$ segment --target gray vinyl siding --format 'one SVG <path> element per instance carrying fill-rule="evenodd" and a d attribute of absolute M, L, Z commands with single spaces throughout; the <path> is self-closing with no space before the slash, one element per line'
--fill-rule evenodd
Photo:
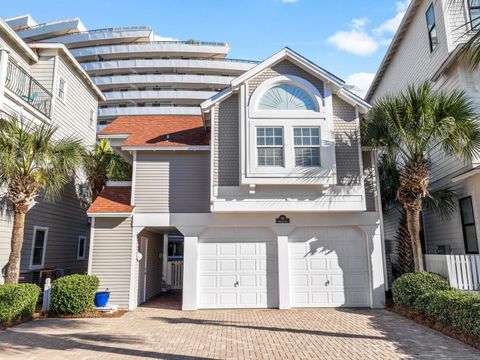
<path fill-rule="evenodd" d="M 70 183 L 65 187 L 61 198 L 55 202 L 48 202 L 41 198 L 30 210 L 26 216 L 24 242 L 22 250 L 21 267 L 22 272 L 28 271 L 30 266 L 33 234 L 34 226 L 49 227 L 44 268 L 62 268 L 66 269 L 67 273 L 85 273 L 87 270 L 87 265 L 88 259 L 82 260 L 77 260 L 78 236 L 86 236 L 87 240 L 87 254 L 90 234 L 90 230 L 89 221 L 85 211 L 86 204 L 81 204 L 78 198 L 74 184 Z"/>
<path fill-rule="evenodd" d="M 40 56 L 38 62 L 30 67 L 29 72 L 37 81 L 49 91 L 52 93 L 53 91 L 54 72 L 55 62 L 55 55 L 50 55 L 46 56 Z"/>
<path fill-rule="evenodd" d="M 240 140 L 239 129 L 239 100 L 238 95 L 234 95 L 219 104 L 214 109 L 214 124 L 213 135 L 215 139 L 213 152 L 214 160 L 214 186 L 239 186 L 240 169 L 239 138 Z"/>
<path fill-rule="evenodd" d="M 393 281 L 393 268 L 397 262 L 397 245 L 396 236 L 399 226 L 401 219 L 402 212 L 400 207 L 395 207 L 384 211 L 383 218 L 384 233 L 385 249 L 385 253 L 387 269 L 387 276 L 389 285 L 391 285 Z"/>
<path fill-rule="evenodd" d="M 363 171 L 365 192 L 366 204 L 366 211 L 376 212 L 376 195 L 375 190 L 376 186 L 375 169 L 372 163 L 372 153 L 369 151 L 363 151 L 362 154 Z"/>
<path fill-rule="evenodd" d="M 354 108 L 336 96 L 333 96 L 333 117 L 335 137 L 335 148 L 337 179 L 337 185 L 358 185 L 360 182 L 359 145 L 360 137 L 358 124 L 356 120 L 356 113 Z"/>
<path fill-rule="evenodd" d="M 73 135 L 82 141 L 85 146 L 94 146 L 96 139 L 96 122 L 91 126 L 89 122 L 90 116 L 90 111 L 93 110 L 96 117 L 98 103 L 96 95 L 92 91 L 79 76 L 80 76 L 68 62 L 62 56 L 57 56 L 57 68 L 58 74 L 55 80 L 58 83 L 54 85 L 54 109 L 52 117 L 52 122 L 60 127 L 58 133 L 60 137 Z M 59 99 L 56 92 L 60 77 L 64 78 L 67 82 L 66 101 L 64 102 Z"/>
<path fill-rule="evenodd" d="M 168 213 L 202 213 L 209 212 L 210 186 L 210 157 L 208 151 L 198 151 L 194 152 L 186 151 L 161 151 L 153 152 L 139 151 L 137 155 L 134 204 L 136 213 L 149 213 L 153 212 Z"/>
<path fill-rule="evenodd" d="M 95 221 L 92 262 L 92 266 L 91 270 L 92 274 L 98 276 L 100 281 L 100 289 L 108 288 L 111 291 L 109 304 L 113 305 L 117 305 L 122 308 L 128 308 L 129 303 L 131 267 L 131 263 L 133 254 L 132 249 L 132 235 L 131 218 L 96 218 Z"/>
<path fill-rule="evenodd" d="M 146 292 L 146 300 L 150 299 L 161 292 L 162 286 L 162 275 L 163 243 L 163 234 L 155 233 L 144 230 L 138 236 L 145 236 L 148 238 L 147 257 Z"/>

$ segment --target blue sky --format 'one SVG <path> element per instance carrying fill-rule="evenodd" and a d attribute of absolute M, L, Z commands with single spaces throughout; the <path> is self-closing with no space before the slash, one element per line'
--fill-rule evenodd
<path fill-rule="evenodd" d="M 66 0 L 18 0 L 10 1 L 2 7 L 1 17 L 6 18 L 29 13 L 40 23 L 78 16 L 89 29 L 117 26 L 136 25 L 151 25 L 158 36 L 184 40 L 191 39 L 228 42 L 232 48 L 229 57 L 262 60 L 284 47 L 288 46 L 362 90 L 367 88 L 382 58 L 408 4 L 408 0 L 370 0 L 366 1 L 350 0 L 202 0 L 84 0 L 80 1 Z"/>

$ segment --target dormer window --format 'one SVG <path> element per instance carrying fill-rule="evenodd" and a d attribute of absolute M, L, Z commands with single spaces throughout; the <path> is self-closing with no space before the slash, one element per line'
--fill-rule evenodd
<path fill-rule="evenodd" d="M 317 108 L 313 99 L 306 91 L 296 86 L 284 83 L 273 87 L 266 91 L 261 98 L 258 105 L 258 110 L 309 110 L 316 111 Z"/>

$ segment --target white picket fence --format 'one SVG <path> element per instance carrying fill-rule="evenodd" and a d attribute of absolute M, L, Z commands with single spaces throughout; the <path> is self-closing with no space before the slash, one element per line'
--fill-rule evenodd
<path fill-rule="evenodd" d="M 183 285 L 183 260 L 169 260 L 167 266 L 167 282 L 169 286 L 170 289 L 182 289 Z"/>
<path fill-rule="evenodd" d="M 445 277 L 449 280 L 451 286 L 458 289 L 468 291 L 476 291 L 480 286 L 480 255 L 425 255 L 427 271 L 437 273 Z"/>

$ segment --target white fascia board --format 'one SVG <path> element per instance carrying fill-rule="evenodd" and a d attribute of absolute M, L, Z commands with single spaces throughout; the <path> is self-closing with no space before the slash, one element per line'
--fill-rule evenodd
<path fill-rule="evenodd" d="M 216 104 L 224 100 L 229 97 L 233 94 L 233 91 L 231 87 L 226 88 L 209 99 L 201 103 L 200 105 L 202 112 L 207 112 Z"/>
<path fill-rule="evenodd" d="M 64 44 L 58 43 L 30 43 L 29 46 L 30 48 L 45 49 L 55 49 L 61 51 L 65 56 L 71 63 L 80 74 L 86 84 L 95 92 L 97 96 L 99 101 L 107 101 L 104 95 L 102 92 L 93 81 L 87 73 L 68 49 Z"/>
<path fill-rule="evenodd" d="M 113 139 L 125 139 L 129 137 L 131 135 L 129 134 L 97 134 L 98 138 Z"/>
<path fill-rule="evenodd" d="M 38 57 L 26 43 L 20 37 L 4 20 L 0 18 L 0 29 L 1 29 L 6 33 L 8 37 L 16 43 L 32 61 L 37 62 L 38 62 Z"/>
<path fill-rule="evenodd" d="M 342 88 L 337 92 L 337 96 L 338 96 L 342 99 L 348 103 L 353 106 L 357 106 L 360 112 L 360 113 L 364 114 L 371 110 L 372 106 L 370 104 L 363 100 L 359 97 L 348 90 L 349 89 Z"/>
<path fill-rule="evenodd" d="M 87 213 L 88 217 L 96 218 L 97 217 L 117 217 L 128 218 L 132 216 L 133 214 L 133 210 L 132 212 L 124 213 Z"/>
<path fill-rule="evenodd" d="M 480 168 L 474 168 L 462 174 L 456 176 L 451 179 L 452 182 L 455 183 L 466 179 L 475 175 L 480 174 Z"/>
<path fill-rule="evenodd" d="M 210 146 L 122 146 L 121 149 L 127 151 L 208 151 L 210 150 Z"/>

